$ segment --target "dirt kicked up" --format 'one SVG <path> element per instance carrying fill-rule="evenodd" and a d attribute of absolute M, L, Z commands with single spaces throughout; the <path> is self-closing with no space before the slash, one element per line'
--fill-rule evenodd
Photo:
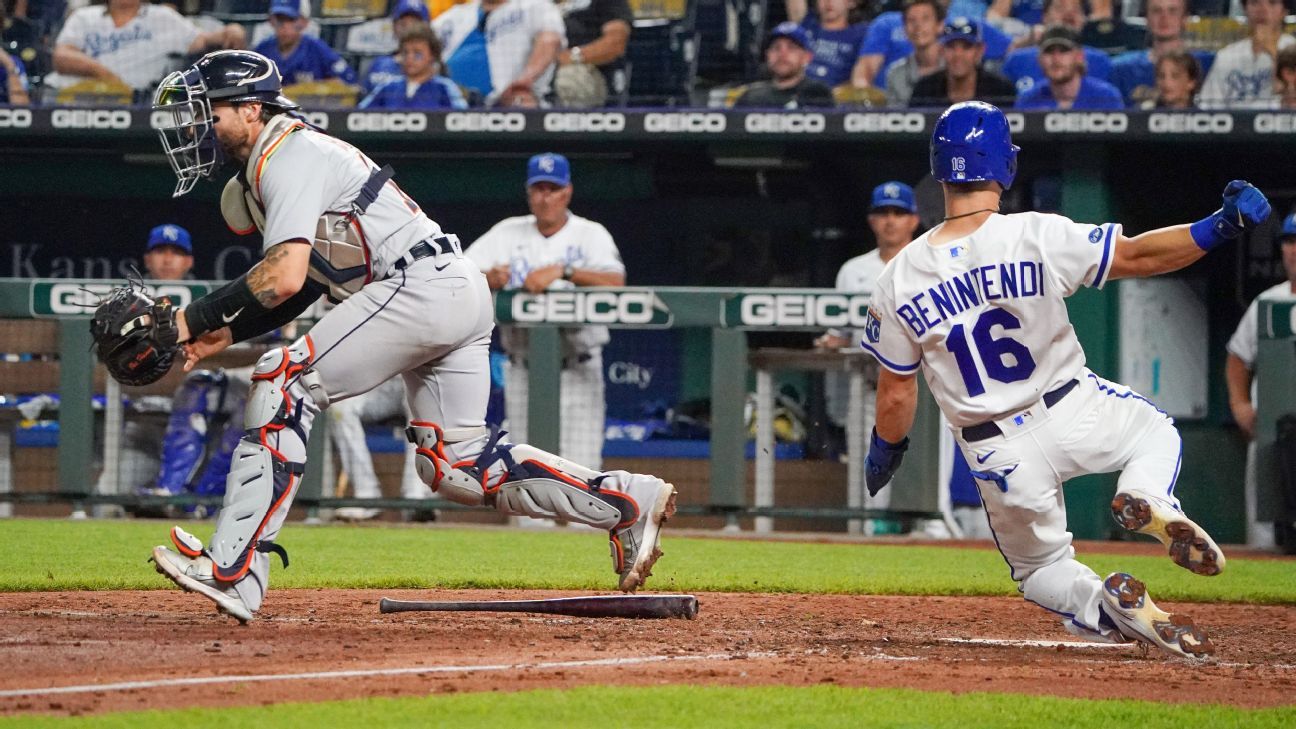
<path fill-rule="evenodd" d="M 0 714 L 35 713 L 74 714 L 157 708 L 157 688 L 166 686 L 167 708 L 275 703 L 453 692 L 569 687 L 586 684 L 651 685 L 666 683 L 742 685 L 819 683 L 955 691 L 994 691 L 1087 698 L 1118 698 L 1260 707 L 1290 704 L 1296 688 L 1296 606 L 1164 603 L 1162 608 L 1186 612 L 1208 631 L 1218 650 L 1213 662 L 1194 663 L 1129 646 L 1081 644 L 1062 630 L 1056 617 L 1017 598 L 730 594 L 698 594 L 702 608 L 696 620 L 583 619 L 473 613 L 378 614 L 380 596 L 407 599 L 529 599 L 566 594 L 542 591 L 276 590 L 257 621 L 243 628 L 216 613 L 204 599 L 177 591 L 0 594 L 0 665 Z"/>

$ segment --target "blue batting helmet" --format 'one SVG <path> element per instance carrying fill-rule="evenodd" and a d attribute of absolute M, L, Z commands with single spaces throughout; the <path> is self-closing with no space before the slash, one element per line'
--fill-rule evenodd
<path fill-rule="evenodd" d="M 933 177 L 941 182 L 958 183 L 996 181 L 1006 190 L 1011 187 L 1017 168 L 1016 156 L 1019 148 L 1012 143 L 1008 120 L 999 108 L 981 101 L 969 101 L 956 104 L 948 108 L 936 122 L 930 146 L 930 163 Z"/>

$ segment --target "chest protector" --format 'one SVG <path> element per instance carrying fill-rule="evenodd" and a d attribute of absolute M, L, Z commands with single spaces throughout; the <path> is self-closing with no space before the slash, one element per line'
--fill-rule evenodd
<path fill-rule="evenodd" d="M 327 287 L 329 300 L 342 301 L 358 291 L 372 279 L 365 239 L 358 220 L 391 176 L 391 167 L 385 167 L 372 173 L 350 211 L 326 211 L 318 221 L 314 235 L 308 277 Z M 265 229 L 264 206 L 255 193 L 259 189 L 257 171 L 273 153 L 278 141 L 290 134 L 299 133 L 308 128 L 302 122 L 286 115 L 275 115 L 255 142 L 246 167 L 227 182 L 221 197 L 221 211 L 230 230 L 241 236 Z"/>

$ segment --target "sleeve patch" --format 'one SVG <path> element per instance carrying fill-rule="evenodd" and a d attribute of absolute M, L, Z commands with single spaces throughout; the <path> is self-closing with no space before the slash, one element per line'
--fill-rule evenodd
<path fill-rule="evenodd" d="M 866 320 L 864 329 L 866 337 L 870 342 L 875 344 L 879 343 L 881 334 L 880 330 L 881 324 L 880 319 L 876 311 L 870 306 L 867 311 Z"/>
<path fill-rule="evenodd" d="M 1103 234 L 1102 227 L 1100 226 L 1094 228 L 1089 234 L 1088 239 L 1091 244 L 1098 244 L 1102 240 Z"/>

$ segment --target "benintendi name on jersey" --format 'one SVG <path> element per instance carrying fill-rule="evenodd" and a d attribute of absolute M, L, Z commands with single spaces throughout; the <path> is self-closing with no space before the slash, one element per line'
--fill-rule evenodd
<path fill-rule="evenodd" d="M 917 337 L 944 321 L 971 308 L 996 300 L 1035 297 L 1043 296 L 1045 275 L 1043 261 L 1018 261 L 978 267 L 942 281 L 936 286 L 914 296 L 909 303 L 898 305 L 896 313 L 910 328 Z M 930 300 L 930 304 L 924 303 L 924 299 Z"/>

